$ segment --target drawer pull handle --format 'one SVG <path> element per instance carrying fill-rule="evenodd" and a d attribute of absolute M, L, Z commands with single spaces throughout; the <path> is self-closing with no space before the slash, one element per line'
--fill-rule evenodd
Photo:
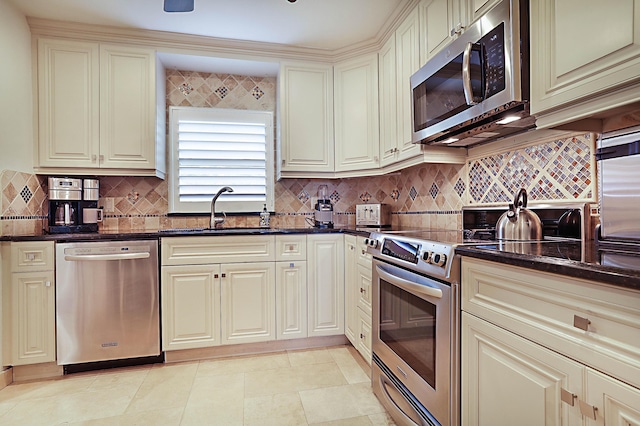
<path fill-rule="evenodd" d="M 573 326 L 582 330 L 587 331 L 588 327 L 591 322 L 586 318 L 581 317 L 576 315 L 574 315 L 574 317 Z"/>
<path fill-rule="evenodd" d="M 581 414 L 585 417 L 586 417 L 595 421 L 596 419 L 596 415 L 597 407 L 591 405 L 583 401 L 579 400 L 579 405 Z"/>
<path fill-rule="evenodd" d="M 574 399 L 577 398 L 577 395 L 572 393 L 568 391 L 563 388 L 561 388 L 561 400 L 571 406 L 574 406 Z"/>

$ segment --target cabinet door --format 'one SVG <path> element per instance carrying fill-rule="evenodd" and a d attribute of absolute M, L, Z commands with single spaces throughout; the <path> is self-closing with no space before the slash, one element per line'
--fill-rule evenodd
<path fill-rule="evenodd" d="M 457 24 L 458 14 L 457 15 L 458 0 L 422 0 L 419 6 L 420 12 L 420 21 L 423 44 L 421 51 L 421 55 L 422 63 L 426 63 L 428 59 L 434 55 L 452 40 L 455 35 L 455 28 Z"/>
<path fill-rule="evenodd" d="M 581 117 L 640 99 L 640 90 L 629 86 L 640 81 L 640 13 L 640 0 L 620 0 L 615 2 L 615 8 L 610 3 L 597 0 L 540 0 L 531 3 L 531 113 L 536 115 L 562 108 L 555 116 L 539 119 L 537 125 L 546 127 Z M 580 107 L 567 109 L 580 102 Z"/>
<path fill-rule="evenodd" d="M 36 272 L 16 273 L 12 275 L 12 365 L 23 365 L 55 361 L 55 302 L 54 271 Z"/>
<path fill-rule="evenodd" d="M 372 272 L 370 267 L 366 267 L 361 265 L 357 265 L 357 306 L 364 312 L 371 316 L 372 308 L 371 290 L 372 288 Z"/>
<path fill-rule="evenodd" d="M 221 312 L 222 344 L 258 342 L 262 341 L 275 340 L 276 336 L 275 327 L 275 262 L 256 262 L 251 263 L 221 264 Z"/>
<path fill-rule="evenodd" d="M 379 92 L 380 136 L 380 157 L 381 167 L 396 162 L 398 141 L 397 136 L 397 88 L 398 86 L 396 74 L 396 41 L 394 32 L 379 52 Z"/>
<path fill-rule="evenodd" d="M 377 54 L 371 54 L 337 64 L 334 68 L 335 98 L 334 110 L 335 116 L 335 139 L 336 171 L 347 171 L 377 168 L 379 164 L 378 75 Z"/>
<path fill-rule="evenodd" d="M 420 61 L 419 54 L 420 50 L 419 33 L 419 17 L 417 8 L 400 26 L 396 32 L 397 92 L 397 131 L 398 155 L 397 160 L 400 160 L 412 157 L 420 153 L 420 144 L 412 144 L 412 96 L 410 82 L 410 77 L 420 68 Z"/>
<path fill-rule="evenodd" d="M 281 66 L 280 75 L 281 122 L 282 126 L 281 133 L 281 172 L 293 171 L 298 172 L 334 172 L 333 90 L 333 71 L 332 66 L 323 64 L 303 63 L 286 63 Z"/>
<path fill-rule="evenodd" d="M 582 410 L 588 425 L 613 425 L 640 426 L 640 390 L 632 387 L 592 369 L 587 369 L 586 380 L 586 402 L 582 404 Z"/>
<path fill-rule="evenodd" d="M 582 376 L 585 369 L 582 365 L 469 314 L 462 312 L 461 393 L 461 424 L 482 426 L 541 425 L 583 425 L 577 400 L 570 395 L 582 395 Z M 563 403 L 563 393 L 567 402 Z"/>
<path fill-rule="evenodd" d="M 363 310 L 358 308 L 357 311 L 358 326 L 357 333 L 357 341 L 356 348 L 367 362 L 371 365 L 372 357 L 372 345 L 371 347 L 372 323 L 371 316 L 366 314 Z"/>
<path fill-rule="evenodd" d="M 220 344 L 220 284 L 219 277 L 220 265 L 186 265 L 184 266 L 162 266 L 161 294 L 162 312 L 162 346 L 164 351 L 183 349 L 190 349 L 215 346 Z"/>
<path fill-rule="evenodd" d="M 358 332 L 358 315 L 357 310 L 359 297 L 358 292 L 359 284 L 358 280 L 357 249 L 357 241 L 355 236 L 351 235 L 344 235 L 345 247 L 345 264 L 344 268 L 345 272 L 345 334 L 355 348 L 359 342 L 357 338 Z"/>
<path fill-rule="evenodd" d="M 277 339 L 281 339 L 302 338 L 307 337 L 307 265 L 306 261 L 276 262 L 276 329 Z"/>
<path fill-rule="evenodd" d="M 120 46 L 100 45 L 100 142 L 100 167 L 108 168 L 155 169 L 156 124 L 156 93 L 155 54 L 153 50 Z"/>
<path fill-rule="evenodd" d="M 49 39 L 38 39 L 38 157 L 36 167 L 98 167 L 98 162 L 100 129 L 99 116 L 99 44 L 73 41 Z"/>
<path fill-rule="evenodd" d="M 344 248 L 343 235 L 339 234 L 329 235 L 311 235 L 307 236 L 308 296 L 308 305 L 309 313 L 308 333 L 309 337 L 314 336 L 337 335 L 344 334 Z"/>

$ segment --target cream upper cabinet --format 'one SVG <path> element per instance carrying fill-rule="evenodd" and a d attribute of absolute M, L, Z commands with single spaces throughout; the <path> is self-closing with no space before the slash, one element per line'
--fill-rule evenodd
<path fill-rule="evenodd" d="M 334 172 L 334 133 L 333 118 L 334 114 L 333 91 L 333 66 L 324 64 L 302 62 L 298 63 L 282 62 L 280 70 L 281 145 L 281 159 L 280 172 L 283 177 L 297 177 L 301 174 L 312 172 Z"/>
<path fill-rule="evenodd" d="M 613 3 L 596 0 L 543 0 L 531 2 L 531 113 L 537 115 L 537 127 L 551 127 L 591 116 L 611 108 L 640 100 L 640 0 L 619 0 Z"/>
<path fill-rule="evenodd" d="M 55 361 L 56 348 L 55 327 L 55 300 L 54 242 L 16 242 L 2 244 L 2 280 L 2 284 L 3 361 L 4 365 L 26 365 Z"/>
<path fill-rule="evenodd" d="M 38 143 L 35 169 L 40 173 L 146 175 L 164 177 L 165 171 L 164 148 L 164 132 L 157 129 L 164 126 L 164 104 L 159 114 L 157 102 L 156 69 L 155 51 L 151 49 L 77 41 L 40 38 L 38 42 Z"/>
<path fill-rule="evenodd" d="M 338 63 L 334 67 L 335 157 L 335 171 L 350 171 L 375 168 L 379 167 L 379 138 L 378 89 L 378 59 L 376 54 L 371 54 Z"/>
<path fill-rule="evenodd" d="M 410 85 L 410 77 L 420 68 L 420 41 L 418 8 L 416 8 L 401 24 L 395 32 L 384 45 L 379 53 L 380 130 L 380 150 L 381 166 L 391 166 L 405 160 L 418 157 L 421 153 L 421 145 L 412 143 L 412 103 Z"/>
<path fill-rule="evenodd" d="M 421 50 L 421 62 L 424 63 L 454 38 L 456 34 L 462 31 L 462 17 L 460 11 L 460 0 L 424 0 L 419 4 L 421 32 L 423 42 Z"/>
<path fill-rule="evenodd" d="M 316 234 L 307 236 L 308 296 L 308 337 L 316 336 L 339 335 L 344 334 L 344 242 L 342 234 Z"/>

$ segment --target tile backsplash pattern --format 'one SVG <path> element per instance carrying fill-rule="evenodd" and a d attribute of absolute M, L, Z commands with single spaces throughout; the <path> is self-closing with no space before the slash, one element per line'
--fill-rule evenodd
<path fill-rule="evenodd" d="M 468 162 L 469 176 L 469 204 L 486 204 L 511 202 L 515 193 L 521 188 L 526 188 L 530 200 L 541 201 L 556 201 L 560 200 L 581 201 L 592 201 L 595 197 L 595 170 L 594 151 L 595 135 L 590 133 L 571 136 L 501 153 L 488 157 L 476 159 Z"/>
<path fill-rule="evenodd" d="M 7 170 L 0 172 L 0 188 L 2 192 L 0 203 L 0 235 L 24 235 L 41 233 L 44 218 L 48 214 L 46 178 L 31 174 Z"/>

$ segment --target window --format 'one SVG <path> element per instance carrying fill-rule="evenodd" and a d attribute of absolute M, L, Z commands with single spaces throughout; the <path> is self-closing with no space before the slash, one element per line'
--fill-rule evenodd
<path fill-rule="evenodd" d="M 235 192 L 223 192 L 216 203 L 216 210 L 231 213 L 247 213 L 261 211 L 265 203 L 269 210 L 273 210 L 273 143 L 273 112 L 263 111 L 186 107 L 170 107 L 170 142 L 169 213 L 210 213 L 210 201 L 220 188 L 230 186 Z"/>

